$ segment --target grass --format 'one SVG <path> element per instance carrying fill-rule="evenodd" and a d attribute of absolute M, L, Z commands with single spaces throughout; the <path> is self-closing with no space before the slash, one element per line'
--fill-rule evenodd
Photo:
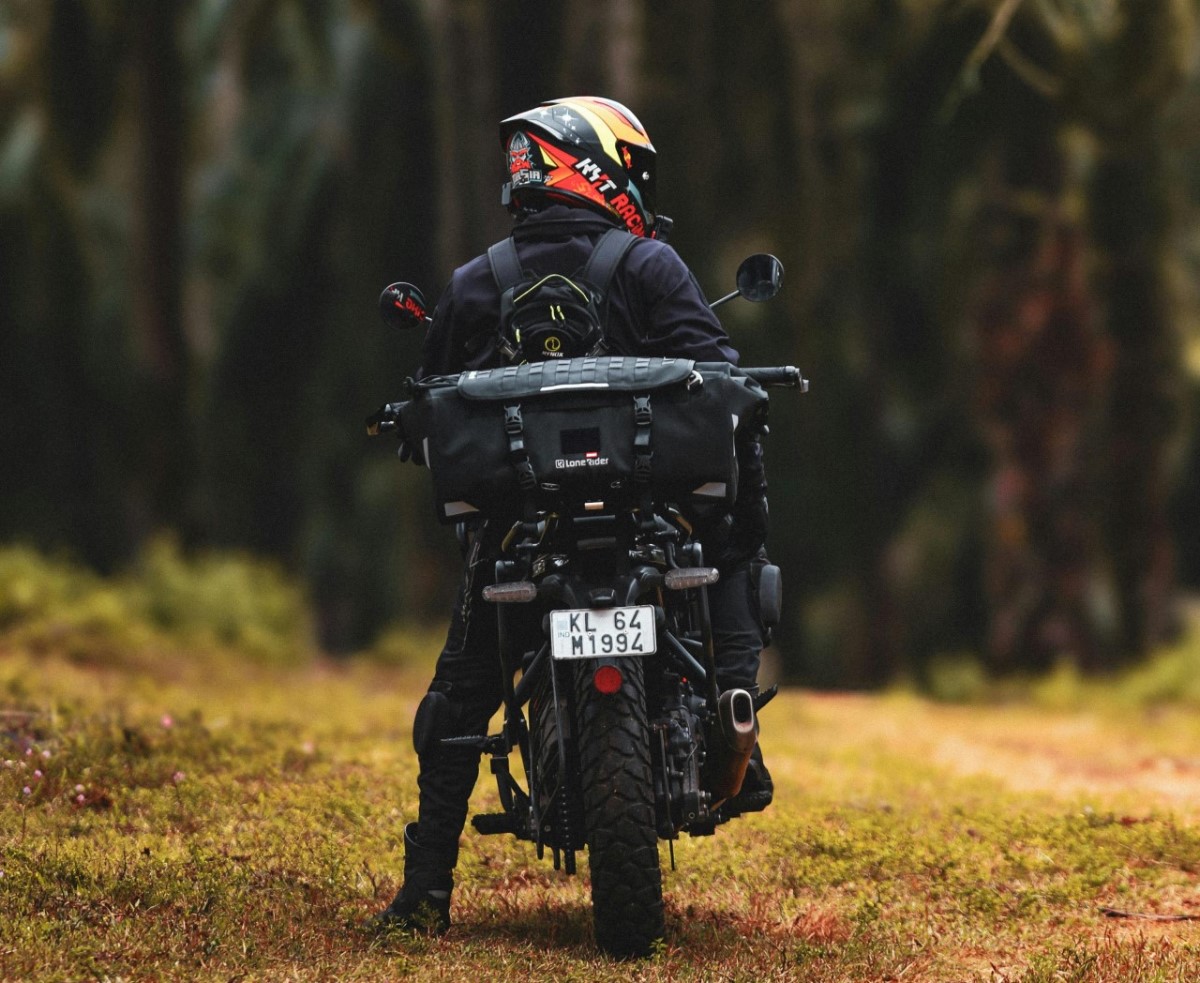
<path fill-rule="evenodd" d="M 1200 842 L 1193 808 L 1179 813 L 1138 797 L 1031 789 L 939 759 L 936 742 L 964 734 L 977 741 L 1040 721 L 1078 727 L 1078 713 L 937 706 L 913 697 L 827 697 L 787 691 L 765 713 L 764 742 L 780 793 L 769 812 L 737 821 L 709 839 L 684 839 L 676 846 L 677 870 L 666 874 L 669 937 L 658 956 L 633 966 L 610 963 L 591 944 L 585 877 L 567 878 L 536 859 L 530 846 L 466 834 L 451 933 L 443 939 L 371 936 L 362 923 L 392 897 L 402 865 L 401 827 L 415 813 L 415 763 L 407 732 L 426 672 L 364 663 L 283 668 L 232 664 L 137 675 L 9 650 L 0 658 L 0 976 L 9 980 L 139 979 L 722 980 L 1193 980 L 1200 977 L 1200 936 L 1192 923 L 1107 918 L 1102 908 L 1149 914 L 1200 914 Z M 1194 720 L 1107 716 L 1100 724 L 1113 742 L 1149 753 L 1171 739 L 1182 761 L 1200 753 L 1200 728 Z M 481 780 L 473 806 L 493 809 L 494 791 Z"/>
<path fill-rule="evenodd" d="M 1058 678 L 1001 701 L 951 705 L 911 695 L 851 696 L 785 691 L 763 714 L 763 743 L 778 789 L 773 808 L 676 846 L 677 870 L 665 872 L 668 937 L 655 957 L 632 965 L 609 962 L 592 945 L 586 875 L 568 879 L 514 840 L 465 834 L 450 933 L 442 938 L 372 935 L 363 924 L 400 886 L 403 823 L 415 816 L 416 792 L 410 725 L 438 638 L 397 632 L 371 658 L 333 665 L 315 657 L 283 629 L 247 634 L 242 621 L 276 623 L 277 605 L 245 601 L 239 619 L 223 623 L 220 603 L 200 622 L 170 614 L 190 595 L 249 590 L 244 574 L 220 565 L 175 570 L 176 593 L 152 606 L 136 573 L 117 584 L 76 581 L 66 566 L 18 577 L 0 560 L 0 723 L 0 980 L 309 980 L 980 981 L 984 983 L 1197 980 L 1200 970 L 1200 710 L 1165 691 L 1191 653 L 1172 652 L 1166 668 L 1140 670 L 1148 700 L 1130 700 L 1120 688 Z M 495 810 L 495 789 L 485 772 L 471 804 L 476 811 Z M 274 597 L 290 597 L 269 572 L 257 581 Z M 108 614 L 70 620 L 73 608 Z"/>

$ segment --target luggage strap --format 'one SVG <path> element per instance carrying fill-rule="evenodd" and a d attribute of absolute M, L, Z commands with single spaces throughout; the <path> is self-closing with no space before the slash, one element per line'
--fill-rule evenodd
<path fill-rule="evenodd" d="M 522 412 L 519 404 L 509 404 L 504 406 L 505 420 L 504 426 L 508 441 L 510 462 L 517 476 L 518 482 L 522 490 L 527 493 L 537 489 L 537 478 L 525 446 Z"/>
<path fill-rule="evenodd" d="M 634 418 L 635 424 L 633 485 L 638 497 L 638 502 L 643 528 L 653 528 L 653 502 L 651 480 L 653 451 L 651 445 L 653 414 L 651 407 L 651 398 L 649 394 L 634 395 Z"/>
<path fill-rule="evenodd" d="M 648 394 L 634 396 L 634 414 L 635 426 L 634 449 L 634 468 L 633 481 L 637 486 L 649 485 L 653 452 L 651 448 L 651 428 L 653 415 Z"/>

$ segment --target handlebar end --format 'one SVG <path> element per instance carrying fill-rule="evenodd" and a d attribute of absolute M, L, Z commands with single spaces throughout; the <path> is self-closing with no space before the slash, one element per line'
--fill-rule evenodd
<path fill-rule="evenodd" d="M 385 404 L 375 413 L 368 416 L 365 421 L 367 435 L 373 437 L 386 433 L 396 431 L 399 426 L 399 404 L 390 404 Z"/>
<path fill-rule="evenodd" d="M 742 369 L 745 374 L 763 386 L 772 387 L 797 389 L 803 393 L 808 391 L 809 383 L 798 367 L 790 366 L 758 367 Z"/>

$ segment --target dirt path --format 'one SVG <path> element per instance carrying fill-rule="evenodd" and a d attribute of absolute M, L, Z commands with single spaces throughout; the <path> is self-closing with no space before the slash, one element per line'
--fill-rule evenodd
<path fill-rule="evenodd" d="M 1107 808 L 1125 807 L 1143 812 L 1151 809 L 1168 810 L 1183 818 L 1200 819 L 1200 744 L 1195 717 L 1178 712 L 1156 718 L 1115 720 L 1092 713 L 1040 713 L 1035 709 L 948 707 L 910 699 L 814 694 L 804 700 L 806 713 L 817 723 L 836 731 L 846 740 L 925 761 L 959 775 L 985 775 L 999 780 L 1015 791 L 1042 792 L 1076 799 L 1091 794 Z"/>

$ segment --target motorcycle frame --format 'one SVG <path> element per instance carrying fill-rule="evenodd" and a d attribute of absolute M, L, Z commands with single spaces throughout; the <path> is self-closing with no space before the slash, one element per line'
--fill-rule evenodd
<path fill-rule="evenodd" d="M 655 654 L 645 657 L 648 677 L 674 675 L 681 699 L 672 712 L 686 714 L 692 738 L 689 760 L 673 770 L 667 738 L 669 723 L 663 706 L 647 705 L 651 730 L 659 739 L 651 750 L 659 837 L 672 841 L 682 832 L 708 836 L 723 819 L 702 786 L 697 752 L 704 749 L 707 735 L 716 725 L 717 690 L 715 653 L 706 586 L 671 592 L 661 585 L 665 569 L 703 566 L 702 548 L 678 514 L 665 510 L 646 522 L 631 512 L 562 518 L 551 514 L 539 521 L 515 523 L 505 540 L 496 567 L 496 582 L 520 579 L 530 572 L 531 561 L 538 553 L 579 557 L 575 519 L 586 525 L 611 524 L 614 537 L 607 554 L 628 557 L 639 551 L 648 562 L 613 567 L 606 583 L 593 582 L 588 572 L 541 573 L 538 596 L 550 601 L 550 609 L 588 607 L 587 595 L 594 590 L 614 589 L 613 606 L 636 604 L 652 592 L 657 616 Z M 570 742 L 577 729 L 573 689 L 563 684 L 573 665 L 554 660 L 544 634 L 536 653 L 516 652 L 508 624 L 509 604 L 497 604 L 498 643 L 504 695 L 504 724 L 500 736 L 486 740 L 504 814 L 510 821 L 490 832 L 507 832 L 536 843 L 539 859 L 550 845 L 555 867 L 575 874 L 575 852 L 585 845 L 573 839 L 571 815 L 578 810 L 579 777 Z M 525 714 L 538 687 L 547 684 L 554 707 L 558 784 L 554 789 L 545 788 L 531 734 L 534 722 Z M 522 788 L 510 771 L 509 760 L 514 749 L 519 753 L 528 788 Z M 543 811 L 543 803 L 561 812 L 557 822 Z M 597 668 L 615 659 L 588 659 L 588 666 Z M 692 814 L 683 816 L 690 796 Z M 703 710 L 697 714 L 695 704 L 702 701 Z M 696 693 L 688 707 L 685 696 Z M 562 536 L 564 524 L 572 535 Z"/>

